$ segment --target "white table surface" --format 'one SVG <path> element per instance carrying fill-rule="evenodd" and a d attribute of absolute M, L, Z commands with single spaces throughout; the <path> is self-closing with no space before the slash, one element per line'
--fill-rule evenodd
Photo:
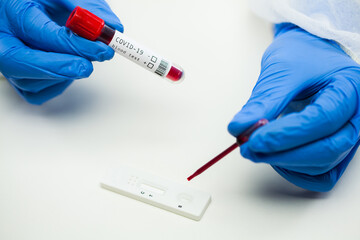
<path fill-rule="evenodd" d="M 237 150 L 201 176 L 188 183 L 185 178 L 200 166 L 233 142 L 234 138 L 227 133 L 227 124 L 246 101 L 257 78 L 262 54 L 272 39 L 270 24 L 252 15 L 245 1 L 213 1 L 165 0 L 147 1 L 143 0 L 119 1 L 112 0 L 110 3 L 123 22 L 128 35 L 181 65 L 186 71 L 186 79 L 181 85 L 172 85 L 119 56 L 108 62 L 95 64 L 95 71 L 89 79 L 77 81 L 61 96 L 39 107 L 30 105 L 19 98 L 5 80 L 0 80 L 0 240 L 115 239 L 164 239 L 168 240 L 191 239 L 360 239 L 360 174 L 359 154 L 355 157 L 337 186 L 328 194 L 311 193 L 295 187 L 284 180 L 266 164 L 255 164 L 242 158 Z M 201 221 L 197 222 L 102 189 L 99 185 L 99 179 L 108 168 L 115 168 L 122 164 L 129 165 L 190 186 L 211 193 L 212 202 Z"/>

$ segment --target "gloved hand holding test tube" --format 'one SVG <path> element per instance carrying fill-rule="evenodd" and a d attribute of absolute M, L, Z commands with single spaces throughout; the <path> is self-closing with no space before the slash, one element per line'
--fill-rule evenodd
<path fill-rule="evenodd" d="M 94 40 L 100 41 L 108 45 L 119 54 L 136 63 L 146 69 L 162 77 L 170 80 L 174 83 L 177 83 L 184 79 L 184 71 L 179 67 L 146 48 L 137 43 L 122 33 L 112 28 L 105 24 L 104 20 L 93 14 L 87 10 L 77 6 L 70 15 L 67 21 L 66 26 L 78 35 L 89 40 L 96 41 Z"/>

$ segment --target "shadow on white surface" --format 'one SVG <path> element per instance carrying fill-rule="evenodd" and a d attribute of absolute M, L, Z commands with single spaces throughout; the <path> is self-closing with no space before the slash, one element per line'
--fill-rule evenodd
<path fill-rule="evenodd" d="M 333 197 L 337 197 L 337 195 L 352 195 L 357 194 L 357 187 L 355 190 L 354 183 L 358 183 L 358 172 L 360 167 L 359 162 L 359 153 L 357 153 L 352 160 L 343 175 L 333 189 L 329 192 L 322 193 L 309 191 L 298 187 L 288 182 L 281 177 L 276 175 L 275 173 L 271 175 L 264 174 L 264 175 L 258 177 L 258 181 L 253 186 L 254 195 L 265 199 L 274 200 L 282 200 L 284 201 L 291 200 L 318 199 L 325 199 Z"/>
<path fill-rule="evenodd" d="M 7 108 L 17 109 L 17 110 L 29 115 L 41 115 L 49 117 L 56 116 L 56 117 L 63 116 L 67 116 L 80 115 L 91 108 L 96 103 L 97 97 L 96 91 L 95 93 L 92 88 L 88 88 L 84 87 L 84 84 L 80 87 L 74 83 L 61 95 L 45 103 L 40 106 L 34 105 L 28 103 L 18 95 L 14 89 L 9 85 L 3 88 L 2 94 L 6 100 Z"/>
<path fill-rule="evenodd" d="M 326 199 L 330 197 L 333 191 L 328 192 L 324 193 L 309 191 L 296 186 L 286 180 L 279 175 L 269 166 L 264 164 L 265 165 L 259 165 L 253 168 L 247 172 L 248 176 L 252 179 L 252 183 L 248 186 L 246 191 L 252 199 L 256 199 L 262 202 L 267 202 L 276 204 L 280 203 L 288 205 L 291 205 L 295 203 L 308 202 L 314 200 L 322 200 Z"/>
<path fill-rule="evenodd" d="M 329 197 L 330 193 L 322 193 L 309 191 L 295 186 L 283 179 L 279 176 L 266 176 L 262 178 L 254 188 L 255 194 L 260 197 L 271 200 L 290 200 L 313 199 L 324 199 Z"/>

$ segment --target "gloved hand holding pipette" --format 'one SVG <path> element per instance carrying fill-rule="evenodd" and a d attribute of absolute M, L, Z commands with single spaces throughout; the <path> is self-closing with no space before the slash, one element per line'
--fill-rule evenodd
<path fill-rule="evenodd" d="M 329 191 L 339 179 L 352 158 L 358 146 L 359 141 L 360 123 L 359 105 L 360 101 L 360 66 L 347 55 L 336 42 L 319 38 L 292 24 L 285 23 L 275 25 L 275 38 L 264 54 L 261 65 L 261 72 L 257 83 L 248 102 L 229 124 L 228 129 L 232 135 L 237 136 L 260 118 L 269 118 L 270 123 L 257 130 L 241 148 L 242 155 L 252 161 L 270 164 L 281 175 L 289 181 L 303 188 L 315 191 Z M 311 102 L 303 109 L 294 109 L 290 111 L 292 106 L 307 101 Z M 283 113 L 284 115 L 278 118 Z"/>
<path fill-rule="evenodd" d="M 74 34 L 64 26 L 67 19 L 72 10 L 78 5 L 88 9 L 105 20 L 108 25 L 122 33 L 123 29 L 122 24 L 104 0 L 89 0 L 85 1 L 67 0 L 50 1 L 42 0 L 0 0 L 0 71 L 21 96 L 27 101 L 33 104 L 40 104 L 60 94 L 76 79 L 86 78 L 92 73 L 93 69 L 91 61 L 103 61 L 111 59 L 115 52 L 104 43 L 87 40 Z"/>

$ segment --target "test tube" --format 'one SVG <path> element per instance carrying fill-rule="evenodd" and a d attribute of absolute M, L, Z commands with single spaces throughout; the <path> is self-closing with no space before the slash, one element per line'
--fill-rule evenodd
<path fill-rule="evenodd" d="M 177 83 L 184 79 L 185 75 L 183 69 L 148 49 L 137 43 L 122 33 L 105 24 L 104 20 L 95 15 L 87 10 L 77 6 L 70 15 L 65 25 L 73 32 L 82 37 L 92 41 L 100 41 L 110 46 L 117 53 L 136 63 L 146 69 L 162 77 L 170 80 L 174 83 Z"/>

